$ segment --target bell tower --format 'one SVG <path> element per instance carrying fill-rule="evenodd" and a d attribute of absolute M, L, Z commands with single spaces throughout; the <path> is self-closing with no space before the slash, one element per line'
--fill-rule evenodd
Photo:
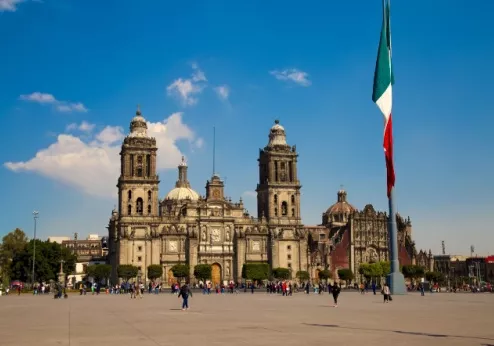
<path fill-rule="evenodd" d="M 300 191 L 301 187 L 297 173 L 297 156 L 296 147 L 288 145 L 286 141 L 286 136 L 284 127 L 280 125 L 277 119 L 274 125 L 270 130 L 268 144 L 264 149 L 260 149 L 259 158 L 259 183 L 256 190 L 257 194 L 258 217 L 265 217 L 271 223 L 291 225 L 301 225 L 300 200 Z"/>
<path fill-rule="evenodd" d="M 121 158 L 121 173 L 118 180 L 119 214 L 124 217 L 137 217 L 158 216 L 159 211 L 158 198 L 158 190 L 159 178 L 157 174 L 156 163 L 156 156 L 157 152 L 156 139 L 147 135 L 147 124 L 138 106 L 135 116 L 130 123 L 130 132 L 126 137 L 122 145 L 120 154 Z"/>

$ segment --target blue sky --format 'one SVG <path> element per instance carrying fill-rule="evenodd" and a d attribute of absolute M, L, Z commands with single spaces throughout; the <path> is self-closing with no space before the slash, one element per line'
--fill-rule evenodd
<path fill-rule="evenodd" d="M 250 212 L 254 215 L 258 149 L 266 145 L 268 132 L 275 118 L 286 128 L 289 144 L 296 144 L 299 152 L 299 173 L 303 186 L 302 212 L 304 224 L 319 224 L 322 213 L 334 202 L 340 185 L 344 185 L 350 202 L 361 209 L 370 202 L 379 210 L 387 210 L 384 158 L 382 148 L 383 123 L 381 114 L 371 100 L 372 81 L 381 21 L 380 1 L 297 2 L 293 1 L 186 1 L 78 1 L 62 0 L 26 1 L 0 0 L 0 116 L 3 122 L 0 152 L 0 178 L 4 185 L 1 202 L 0 236 L 19 226 L 31 236 L 33 227 L 32 210 L 40 210 L 38 229 L 40 236 L 103 233 L 114 204 L 118 171 L 118 148 L 123 130 L 125 134 L 138 103 L 160 145 L 160 197 L 164 197 L 175 181 L 180 155 L 188 157 L 190 183 L 201 195 L 212 170 L 212 127 L 217 127 L 217 170 L 226 180 L 226 192 L 236 201 L 242 196 Z M 393 54 L 395 75 L 393 122 L 395 135 L 396 201 L 398 212 L 411 218 L 417 247 L 440 252 L 442 240 L 446 241 L 446 252 L 467 254 L 472 243 L 479 254 L 493 253 L 494 234 L 490 214 L 494 208 L 493 156 L 491 82 L 494 78 L 494 27 L 490 24 L 494 3 L 438 0 L 427 2 L 394 1 L 392 9 Z"/>

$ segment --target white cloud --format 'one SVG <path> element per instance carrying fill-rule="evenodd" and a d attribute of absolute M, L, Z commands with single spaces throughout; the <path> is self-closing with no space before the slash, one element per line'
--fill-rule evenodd
<path fill-rule="evenodd" d="M 91 124 L 86 121 L 82 121 L 82 123 L 80 124 L 74 123 L 70 124 L 66 127 L 66 131 L 72 131 L 77 130 L 83 132 L 90 132 L 95 128 L 95 124 Z"/>
<path fill-rule="evenodd" d="M 73 112 L 71 111 L 80 112 L 88 112 L 87 108 L 80 102 L 73 103 L 66 101 L 57 100 L 52 94 L 37 92 L 32 92 L 34 93 L 24 95 L 20 95 L 19 99 L 25 101 L 33 102 L 43 104 L 52 104 L 55 108 L 57 110 L 61 112 Z"/>
<path fill-rule="evenodd" d="M 195 146 L 200 149 L 201 148 L 202 148 L 204 144 L 204 140 L 202 138 L 198 138 L 195 142 Z"/>
<path fill-rule="evenodd" d="M 276 70 L 272 71 L 270 71 L 270 74 L 274 76 L 276 79 L 284 81 L 293 82 L 301 86 L 307 87 L 311 85 L 311 81 L 307 78 L 309 77 L 308 73 L 301 71 L 297 69 L 285 69 L 287 70 L 280 71 Z"/>
<path fill-rule="evenodd" d="M 249 198 L 253 198 L 257 197 L 257 192 L 255 191 L 245 191 L 242 195 Z"/>
<path fill-rule="evenodd" d="M 120 159 L 119 154 L 123 132 L 121 127 L 115 126 L 108 126 L 87 140 L 82 136 L 77 136 L 70 134 L 61 134 L 57 136 L 57 141 L 46 148 L 39 150 L 33 158 L 23 162 L 8 162 L 3 165 L 14 172 L 29 171 L 34 172 L 77 189 L 87 194 L 102 197 L 115 198 L 117 192 L 115 185 L 119 175 L 120 167 Z M 177 146 L 177 141 L 186 140 L 196 143 L 200 140 L 188 126 L 182 122 L 182 113 L 174 113 L 162 121 L 154 123 L 148 122 L 148 134 L 157 140 L 158 151 L 157 170 L 175 169 L 181 158 L 182 154 Z"/>
<path fill-rule="evenodd" d="M 25 0 L 0 0 L 0 12 L 7 11 L 13 12 L 17 10 L 17 5 L 24 1 Z"/>
<path fill-rule="evenodd" d="M 193 71 L 192 75 L 190 79 L 186 79 L 180 78 L 177 79 L 167 87 L 167 91 L 168 95 L 177 96 L 182 102 L 184 106 L 190 106 L 195 104 L 199 101 L 194 95 L 200 94 L 206 86 L 205 82 L 207 82 L 206 76 L 202 70 L 200 70 L 197 64 L 193 62 L 192 67 Z"/>
<path fill-rule="evenodd" d="M 223 86 L 219 86 L 214 89 L 220 99 L 225 100 L 227 100 L 229 96 L 230 90 L 228 86 L 226 85 L 221 85 Z"/>

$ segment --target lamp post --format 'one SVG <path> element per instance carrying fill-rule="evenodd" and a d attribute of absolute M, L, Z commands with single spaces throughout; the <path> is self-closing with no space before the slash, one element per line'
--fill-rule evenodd
<path fill-rule="evenodd" d="M 39 212 L 37 211 L 33 211 L 34 225 L 34 229 L 33 248 L 33 253 L 32 272 L 32 284 L 34 287 L 35 279 L 35 266 L 36 246 L 36 236 L 37 220 L 39 216 Z"/>

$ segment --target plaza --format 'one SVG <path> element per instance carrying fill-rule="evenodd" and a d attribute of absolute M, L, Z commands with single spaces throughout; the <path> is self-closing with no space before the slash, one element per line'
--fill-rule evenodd
<path fill-rule="evenodd" d="M 494 332 L 491 319 L 494 302 L 494 294 L 449 293 L 429 294 L 423 297 L 416 293 L 395 297 L 391 303 L 383 304 L 381 295 L 361 295 L 355 292 L 341 292 L 338 308 L 333 308 L 331 296 L 327 294 L 321 295 L 296 293 L 291 297 L 266 294 L 263 290 L 253 294 L 247 293 L 204 296 L 197 292 L 189 301 L 191 310 L 181 311 L 181 301 L 174 295 L 167 293 L 152 295 L 145 294 L 143 299 L 130 299 L 128 295 L 86 295 L 70 294 L 68 299 L 54 300 L 51 296 L 13 295 L 0 297 L 0 332 L 2 345 L 99 345 L 112 346 L 133 345 L 146 346 L 186 344 L 219 345 L 295 345 L 311 343 L 338 343 L 342 345 L 361 343 L 368 345 L 421 345 L 425 344 L 442 345 L 494 345 Z"/>

